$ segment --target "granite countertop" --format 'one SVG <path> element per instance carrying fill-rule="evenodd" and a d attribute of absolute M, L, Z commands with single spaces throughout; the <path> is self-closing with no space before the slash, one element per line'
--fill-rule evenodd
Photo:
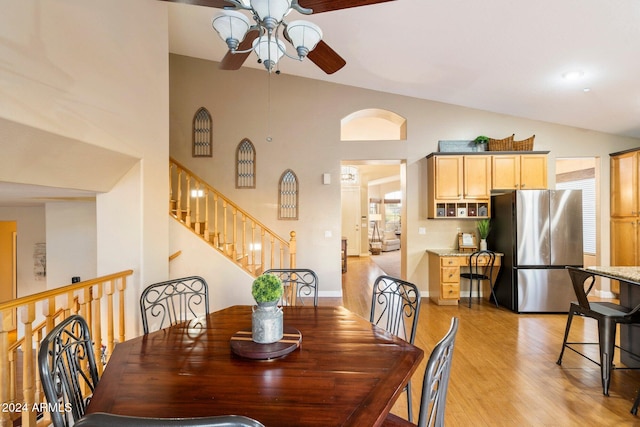
<path fill-rule="evenodd" d="M 458 250 L 454 248 L 449 248 L 447 249 L 426 249 L 426 252 L 434 254 L 441 257 L 448 256 L 468 256 L 472 254 L 472 251 L 468 251 L 464 252 Z M 495 252 L 497 256 L 503 256 L 503 254 Z"/>
<path fill-rule="evenodd" d="M 591 266 L 585 268 L 587 271 L 590 270 L 600 273 L 619 278 L 624 281 L 625 279 L 634 282 L 640 283 L 640 266 Z"/>

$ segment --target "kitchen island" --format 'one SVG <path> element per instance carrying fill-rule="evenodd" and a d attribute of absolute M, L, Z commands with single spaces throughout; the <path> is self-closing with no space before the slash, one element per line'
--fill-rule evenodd
<path fill-rule="evenodd" d="M 432 302 L 438 305 L 458 305 L 460 297 L 460 274 L 461 268 L 468 268 L 470 252 L 463 252 L 456 249 L 427 249 L 429 268 L 429 297 Z M 495 279 L 500 269 L 502 254 L 497 252 L 492 277 L 492 282 L 495 283 Z M 483 285 L 482 295 L 490 295 L 489 284 L 485 281 Z"/>

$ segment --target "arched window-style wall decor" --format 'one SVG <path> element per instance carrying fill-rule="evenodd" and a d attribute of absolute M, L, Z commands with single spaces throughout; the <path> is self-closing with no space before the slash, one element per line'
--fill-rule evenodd
<path fill-rule="evenodd" d="M 245 138 L 239 144 L 236 151 L 236 188 L 255 188 L 256 158 L 255 148 L 251 141 Z"/>
<path fill-rule="evenodd" d="M 285 220 L 298 220 L 298 200 L 299 190 L 297 177 L 291 169 L 287 169 L 282 174 L 279 181 L 278 198 L 278 204 L 279 208 L 278 215 L 278 219 Z"/>
<path fill-rule="evenodd" d="M 354 112 L 341 119 L 341 141 L 375 141 L 388 140 L 393 141 L 406 140 L 406 118 L 403 117 L 391 111 L 374 108 Z"/>
<path fill-rule="evenodd" d="M 193 134 L 192 157 L 212 157 L 212 120 L 210 114 L 205 107 L 201 107 L 194 116 L 193 121 Z"/>

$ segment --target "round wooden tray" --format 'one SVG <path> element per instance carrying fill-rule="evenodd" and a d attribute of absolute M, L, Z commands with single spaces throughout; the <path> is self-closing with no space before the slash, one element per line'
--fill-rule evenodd
<path fill-rule="evenodd" d="M 237 332 L 231 337 L 230 342 L 231 349 L 233 353 L 241 357 L 257 360 L 266 360 L 285 356 L 300 347 L 302 340 L 302 335 L 300 331 L 294 328 L 285 326 L 283 329 L 283 338 L 279 341 L 274 343 L 266 344 L 257 343 L 252 340 L 252 330 L 249 328 Z"/>

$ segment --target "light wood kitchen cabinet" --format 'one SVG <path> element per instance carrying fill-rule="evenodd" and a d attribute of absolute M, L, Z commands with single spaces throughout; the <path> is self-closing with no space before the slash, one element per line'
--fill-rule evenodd
<path fill-rule="evenodd" d="M 611 156 L 610 167 L 611 165 L 611 217 L 623 217 L 638 216 L 639 211 L 638 206 L 638 158 L 640 152 L 632 151 Z"/>
<path fill-rule="evenodd" d="M 492 189 L 547 189 L 547 154 L 510 154 L 493 155 L 492 160 Z"/>
<path fill-rule="evenodd" d="M 440 200 L 458 200 L 462 198 L 463 186 L 463 156 L 434 156 L 429 159 L 429 178 L 434 187 L 434 198 Z"/>
<path fill-rule="evenodd" d="M 491 194 L 491 182 L 490 182 L 492 163 L 492 157 L 488 155 L 480 155 L 476 156 L 464 156 L 463 181 L 463 197 L 466 199 L 489 199 Z"/>
<path fill-rule="evenodd" d="M 488 218 L 490 214 L 491 189 L 545 189 L 547 185 L 547 151 L 533 152 L 488 152 L 452 153 L 432 153 L 427 156 L 427 175 L 428 179 L 427 192 L 428 218 Z"/>
<path fill-rule="evenodd" d="M 610 266 L 640 266 L 640 223 L 639 194 L 638 169 L 640 149 L 635 149 L 622 152 L 610 154 L 610 211 L 611 216 L 610 231 Z M 619 293 L 619 282 L 611 281 L 613 293 Z"/>
<path fill-rule="evenodd" d="M 628 218 L 611 218 L 611 266 L 635 266 L 640 265 L 638 257 L 639 252 L 638 244 L 639 240 L 638 236 L 640 231 L 640 219 L 630 217 Z"/>

